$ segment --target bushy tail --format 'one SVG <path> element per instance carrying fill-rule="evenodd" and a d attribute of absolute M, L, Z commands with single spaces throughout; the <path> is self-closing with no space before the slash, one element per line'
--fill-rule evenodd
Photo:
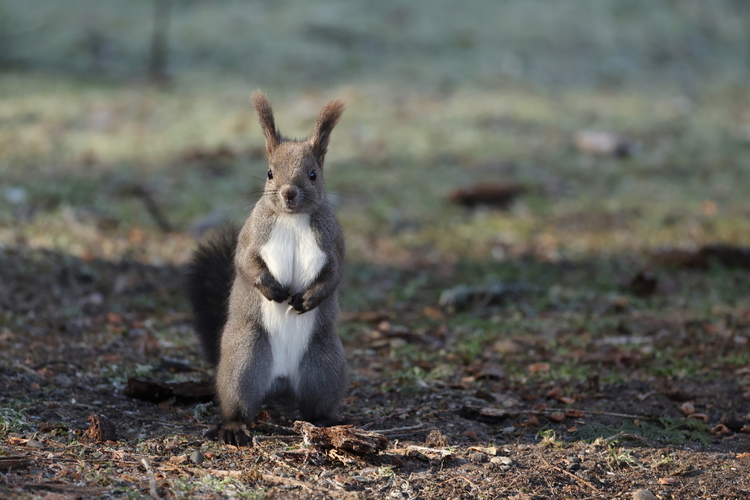
<path fill-rule="evenodd" d="M 214 364 L 218 364 L 222 331 L 227 319 L 229 298 L 235 275 L 234 255 L 238 237 L 238 229 L 226 227 L 199 245 L 188 268 L 187 281 L 187 294 L 194 313 L 194 326 L 208 361 Z"/>

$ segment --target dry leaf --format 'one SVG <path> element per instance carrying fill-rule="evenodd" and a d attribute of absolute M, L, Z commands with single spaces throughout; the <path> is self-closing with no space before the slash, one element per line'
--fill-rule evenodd
<path fill-rule="evenodd" d="M 509 339 L 507 339 L 494 343 L 493 349 L 499 353 L 503 354 L 516 353 L 522 351 L 522 346 L 514 341 Z"/>
<path fill-rule="evenodd" d="M 547 398 L 555 399 L 559 399 L 558 400 L 562 397 L 563 397 L 562 390 L 558 387 L 553 387 L 546 395 Z"/>
<path fill-rule="evenodd" d="M 658 481 L 660 484 L 671 485 L 677 484 L 679 481 L 677 478 L 673 477 L 662 477 L 664 478 L 659 478 Z"/>
<path fill-rule="evenodd" d="M 688 401 L 688 402 L 683 403 L 680 407 L 680 409 L 685 415 L 689 415 L 695 413 L 695 408 L 693 404 L 693 403 Z"/>
<path fill-rule="evenodd" d="M 440 319 L 444 316 L 443 315 L 442 311 L 438 308 L 433 306 L 428 306 L 423 309 L 423 314 L 428 317 L 432 319 Z"/>
<path fill-rule="evenodd" d="M 710 417 L 706 414 L 700 413 L 694 413 L 689 415 L 688 414 L 688 418 L 699 420 L 701 420 L 705 423 L 708 423 Z"/>
<path fill-rule="evenodd" d="M 494 184 L 483 184 L 465 188 L 460 188 L 453 191 L 449 196 L 449 201 L 469 207 L 473 207 L 477 205 L 490 205 L 502 208 L 506 208 L 519 196 L 527 192 L 527 188 L 521 184 L 503 183 L 498 183 Z"/>
<path fill-rule="evenodd" d="M 584 411 L 572 409 L 569 409 L 565 411 L 565 415 L 568 417 L 573 418 L 581 418 L 585 415 Z"/>
<path fill-rule="evenodd" d="M 712 429 L 711 429 L 710 433 L 715 436 L 724 436 L 732 434 L 731 430 L 725 425 L 723 424 L 718 424 Z"/>
<path fill-rule="evenodd" d="M 702 203 L 702 211 L 705 216 L 712 217 L 716 215 L 718 211 L 716 203 L 710 200 L 704 200 Z"/>
<path fill-rule="evenodd" d="M 532 374 L 547 372 L 551 369 L 551 364 L 544 362 L 540 362 L 538 363 L 534 363 L 528 366 L 528 371 Z"/>
<path fill-rule="evenodd" d="M 535 416 L 531 416 L 521 424 L 525 427 L 536 427 L 540 426 L 538 418 Z"/>

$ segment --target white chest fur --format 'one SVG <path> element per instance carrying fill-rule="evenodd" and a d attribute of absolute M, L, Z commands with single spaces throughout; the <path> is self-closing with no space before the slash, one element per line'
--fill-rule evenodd
<path fill-rule="evenodd" d="M 260 254 L 272 275 L 283 285 L 287 286 L 292 294 L 304 292 L 317 276 L 326 262 L 326 255 L 319 247 L 310 226 L 308 214 L 299 214 L 289 215 L 283 214 L 278 217 L 268 241 L 260 250 Z M 317 309 L 299 315 L 286 303 L 277 303 L 264 298 L 262 304 L 262 321 L 269 335 L 273 360 L 272 377 L 286 376 L 294 386 L 297 382 L 299 363 L 307 348 L 317 315 Z"/>

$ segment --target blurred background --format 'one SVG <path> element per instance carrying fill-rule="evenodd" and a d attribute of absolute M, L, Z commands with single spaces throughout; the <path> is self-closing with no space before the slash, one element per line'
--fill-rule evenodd
<path fill-rule="evenodd" d="M 367 266 L 436 266 L 449 276 L 460 262 L 480 262 L 481 280 L 524 275 L 515 267 L 492 267 L 526 255 L 544 263 L 602 258 L 642 259 L 663 248 L 690 252 L 710 243 L 750 245 L 750 3 L 743 0 L 614 0 L 401 1 L 203 0 L 2 0 L 0 16 L 0 245 L 52 249 L 87 260 L 128 258 L 152 264 L 184 264 L 197 236 L 223 221 L 242 222 L 262 188 L 265 169 L 261 133 L 248 96 L 258 87 L 268 92 L 284 135 L 307 136 L 320 108 L 330 99 L 343 98 L 349 107 L 333 135 L 326 170 L 327 185 L 348 235 L 352 289 L 345 306 L 354 309 L 392 303 L 395 292 L 369 290 Z M 409 281 L 413 294 L 424 288 L 427 278 Z M 604 278 L 605 288 L 617 286 L 615 275 Z"/>

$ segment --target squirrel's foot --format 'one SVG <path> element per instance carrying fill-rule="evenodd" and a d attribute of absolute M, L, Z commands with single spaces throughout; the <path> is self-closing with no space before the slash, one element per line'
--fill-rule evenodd
<path fill-rule="evenodd" d="M 231 421 L 216 426 L 208 430 L 204 433 L 204 437 L 214 441 L 224 442 L 223 443 L 240 447 L 252 444 L 250 432 L 244 422 Z"/>

